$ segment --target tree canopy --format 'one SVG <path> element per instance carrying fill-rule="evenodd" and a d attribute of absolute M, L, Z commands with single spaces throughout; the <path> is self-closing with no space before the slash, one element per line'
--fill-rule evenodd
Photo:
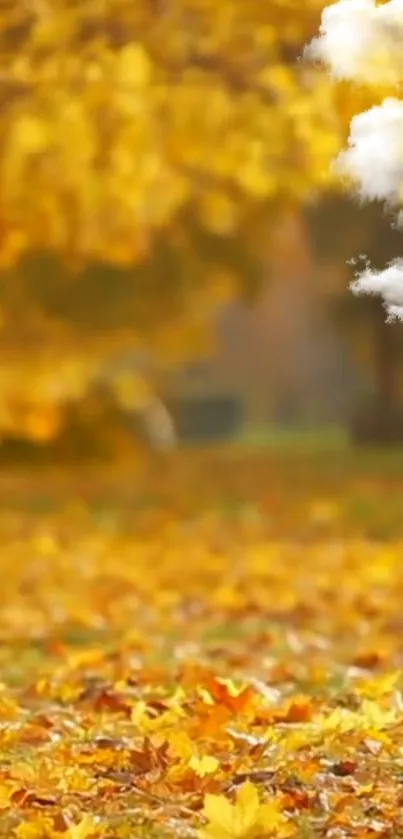
<path fill-rule="evenodd" d="M 146 346 L 166 361 L 201 350 L 217 304 L 256 279 L 256 254 L 263 237 L 264 246 L 280 215 L 335 180 L 328 165 L 343 143 L 351 111 L 330 80 L 315 67 L 299 60 L 305 43 L 316 33 L 323 1 L 311 0 L 297 7 L 289 0 L 227 0 L 221 4 L 210 0 L 36 0 L 3 0 L 0 11 L 0 344 L 3 370 L 3 392 L 34 390 L 38 400 L 55 401 L 83 384 L 106 359 L 128 347 Z M 68 386 L 67 367 L 75 384 Z"/>
<path fill-rule="evenodd" d="M 227 233 L 239 221 L 249 200 L 267 200 L 284 193 L 299 198 L 314 184 L 321 183 L 328 159 L 338 150 L 340 140 L 338 127 L 329 105 L 328 83 L 325 78 L 297 61 L 303 43 L 315 30 L 322 3 L 312 0 L 295 12 L 295 5 L 285 0 L 240 0 L 218 4 L 207 0 L 107 0 L 101 4 L 88 0 L 39 0 L 35 3 L 18 2 L 2 3 L 0 42 L 1 142 L 1 254 L 7 262 L 26 249 L 46 247 L 85 260 L 107 260 L 115 264 L 131 264 L 143 258 L 152 244 L 152 232 L 167 227 L 182 207 L 191 205 L 201 220 L 216 233 Z"/>

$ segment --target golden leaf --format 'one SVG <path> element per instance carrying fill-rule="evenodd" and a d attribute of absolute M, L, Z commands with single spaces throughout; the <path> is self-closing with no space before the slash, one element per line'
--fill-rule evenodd
<path fill-rule="evenodd" d="M 174 731 L 169 739 L 169 751 L 174 757 L 189 761 L 194 757 L 196 749 L 194 744 L 190 737 L 185 732 L 181 731 L 178 732 Z"/>
<path fill-rule="evenodd" d="M 20 823 L 14 830 L 17 839 L 46 839 L 50 835 L 49 831 L 51 828 L 49 821 L 45 821 L 44 819 L 37 819 L 34 821 Z"/>
<path fill-rule="evenodd" d="M 397 687 L 397 683 L 401 681 L 402 675 L 401 670 L 394 670 L 369 679 L 364 680 L 355 685 L 354 691 L 359 695 L 364 696 L 368 699 L 375 699 L 393 693 Z"/>
<path fill-rule="evenodd" d="M 99 831 L 100 820 L 90 814 L 86 814 L 80 822 L 69 827 L 68 832 L 61 835 L 67 839 L 86 839 Z M 59 839 L 55 834 L 54 839 Z"/>
<path fill-rule="evenodd" d="M 189 766 L 198 776 L 203 777 L 212 774 L 218 770 L 219 766 L 219 761 L 215 757 L 207 755 L 200 757 L 193 755 L 189 762 Z"/>
<path fill-rule="evenodd" d="M 273 834 L 283 837 L 289 835 L 292 831 L 281 811 L 277 800 L 261 805 L 257 787 L 247 780 L 238 791 L 234 806 L 223 796 L 206 794 L 203 813 L 208 821 L 208 825 L 203 831 L 203 835 L 209 839 L 253 839 L 261 834 L 268 835 Z"/>

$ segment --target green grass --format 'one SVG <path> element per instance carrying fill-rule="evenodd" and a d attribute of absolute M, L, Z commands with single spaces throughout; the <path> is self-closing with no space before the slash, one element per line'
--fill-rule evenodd
<path fill-rule="evenodd" d="M 282 461 L 286 464 L 289 459 L 295 460 L 301 457 L 306 465 L 306 458 L 311 459 L 314 466 L 322 464 L 328 469 L 338 464 L 347 469 L 350 474 L 356 472 L 358 476 L 364 473 L 403 475 L 403 446 L 353 445 L 346 431 L 338 427 L 324 427 L 301 429 L 285 429 L 273 426 L 258 428 L 245 428 L 239 435 L 221 449 L 235 456 L 243 454 L 253 455 L 260 454 Z"/>
<path fill-rule="evenodd" d="M 349 448 L 348 436 L 345 430 L 335 426 L 300 429 L 285 429 L 280 427 L 267 425 L 269 426 L 257 428 L 245 427 L 234 441 L 235 446 L 244 447 L 248 449 L 261 448 L 267 449 L 278 448 L 285 450 L 301 450 L 310 452 L 323 451 L 344 451 Z"/>

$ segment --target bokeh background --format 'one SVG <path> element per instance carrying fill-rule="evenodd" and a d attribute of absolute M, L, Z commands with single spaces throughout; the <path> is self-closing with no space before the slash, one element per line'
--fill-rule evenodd
<path fill-rule="evenodd" d="M 355 299 L 348 288 L 355 269 L 346 261 L 364 255 L 379 267 L 401 253 L 402 241 L 379 205 L 360 206 L 330 164 L 346 143 L 351 115 L 381 100 L 388 90 L 333 82 L 324 69 L 301 59 L 304 47 L 318 31 L 323 2 L 310 0 L 303 4 L 284 0 L 229 0 L 222 4 L 189 0 L 90 3 L 50 2 L 31 6 L 21 1 L 1 6 L 0 258 L 0 456 L 4 461 L 124 457 L 142 447 L 157 451 L 208 441 L 281 439 L 299 435 L 348 440 L 355 444 L 400 442 L 402 435 L 402 329 L 386 323 L 380 301 Z"/>

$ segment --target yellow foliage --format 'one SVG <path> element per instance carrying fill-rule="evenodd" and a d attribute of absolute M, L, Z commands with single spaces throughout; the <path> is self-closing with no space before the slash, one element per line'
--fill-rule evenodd
<path fill-rule="evenodd" d="M 185 9 L 178 0 L 170 4 L 169 13 L 156 12 L 152 3 L 108 0 L 97 8 L 88 0 L 73 8 L 66 0 L 38 5 L 30 20 L 27 6 L 2 13 L 1 26 L 18 25 L 11 59 L 4 49 L 0 59 L 3 88 L 13 105 L 2 114 L 0 201 L 3 231 L 1 251 L 8 253 L 16 227 L 25 234 L 27 246 L 56 246 L 61 253 L 73 250 L 86 259 L 100 256 L 116 260 L 122 247 L 122 259 L 130 262 L 137 255 L 124 247 L 142 229 L 168 225 L 177 212 L 190 203 L 197 207 L 201 218 L 212 230 L 225 231 L 239 223 L 238 203 L 242 195 L 257 200 L 284 194 L 284 187 L 294 199 L 325 178 L 331 155 L 342 140 L 330 83 L 295 60 L 318 25 L 322 2 L 311 0 L 297 9 L 282 0 L 242 0 L 220 4 L 190 0 Z M 53 195 L 52 206 L 40 196 Z"/>
<path fill-rule="evenodd" d="M 15 830 L 15 836 L 19 839 L 86 839 L 92 836 L 100 836 L 99 829 L 98 820 L 89 815 L 85 815 L 79 823 L 70 825 L 67 830 L 60 831 L 52 828 L 50 819 L 43 818 L 39 818 L 34 821 L 20 823 Z"/>
<path fill-rule="evenodd" d="M 0 489 L 0 527 L 4 573 L 1 595 L 0 701 L 2 776 L 0 784 L 0 834 L 11 839 L 101 839 L 112 836 L 202 836 L 206 839 L 295 839 L 325 823 L 327 833 L 367 836 L 400 830 L 403 734 L 400 686 L 402 577 L 402 477 L 390 472 L 390 459 L 368 462 L 338 450 L 324 459 L 294 451 L 292 461 L 285 455 L 205 452 L 179 454 L 168 469 L 134 481 L 130 463 L 113 469 L 75 469 L 73 474 L 6 471 Z M 294 538 L 304 510 L 322 497 L 338 505 L 337 528 L 326 537 L 305 519 L 301 541 Z M 216 604 L 212 594 L 224 580 L 239 584 L 241 598 L 235 615 L 231 605 Z M 252 530 L 245 527 L 245 497 L 250 511 L 276 510 L 276 531 L 268 531 L 267 518 L 259 515 Z M 239 477 L 246 495 L 228 518 L 228 500 Z M 366 486 L 367 513 L 351 520 L 351 509 Z M 391 571 L 380 586 L 373 572 L 382 556 Z M 37 498 L 52 499 L 52 509 L 36 510 Z M 136 504 L 151 488 L 154 493 L 145 507 Z M 342 465 L 342 475 L 330 485 L 329 479 Z M 298 487 L 292 479 L 297 470 L 302 479 Z"/>
<path fill-rule="evenodd" d="M 336 178 L 329 165 L 344 143 L 351 116 L 367 92 L 342 92 L 320 71 L 297 59 L 317 29 L 324 0 L 309 0 L 296 6 L 286 0 L 171 1 L 166 3 L 127 0 L 81 1 L 50 0 L 46 2 L 5 4 L 0 13 L 0 32 L 13 32 L 0 51 L 1 94 L 6 105 L 0 114 L 0 268 L 5 281 L 0 326 L 2 360 L 0 414 L 0 433 L 15 432 L 44 441 L 56 435 L 62 422 L 60 407 L 65 401 L 82 399 L 91 380 L 90 361 L 102 363 L 125 347 L 145 344 L 168 366 L 209 352 L 210 328 L 217 306 L 249 281 L 232 257 L 228 284 L 215 280 L 224 267 L 217 256 L 207 259 L 202 246 L 195 245 L 187 228 L 193 224 L 213 236 L 227 237 L 239 230 L 239 240 L 247 228 L 248 249 L 253 250 L 255 207 L 273 228 L 282 213 Z M 44 252 L 57 255 L 73 276 L 59 276 L 58 266 L 21 268 L 25 256 Z M 126 272 L 124 295 L 118 288 L 118 273 L 95 283 L 81 269 L 101 263 Z M 127 380 L 116 385 L 116 395 L 126 408 L 142 401 L 141 386 Z M 43 357 L 35 362 L 40 346 Z"/>
<path fill-rule="evenodd" d="M 316 722 L 323 734 L 332 732 L 340 734 L 355 730 L 371 730 L 372 728 L 381 730 L 396 722 L 397 718 L 397 713 L 395 709 L 383 709 L 378 706 L 376 702 L 364 698 L 360 712 L 356 712 L 345 708 L 337 708 L 327 717 L 319 716 Z"/>
<path fill-rule="evenodd" d="M 235 804 L 231 804 L 224 796 L 207 794 L 205 798 L 204 809 L 204 815 L 208 821 L 208 825 L 203 831 L 203 836 L 207 839 L 252 839 L 261 835 L 281 837 L 289 836 L 293 831 L 281 811 L 279 803 L 274 800 L 264 804 L 259 801 L 258 789 L 248 780 L 238 791 Z"/>
<path fill-rule="evenodd" d="M 203 777 L 215 773 L 219 766 L 219 761 L 215 757 L 206 755 L 201 757 L 194 755 L 189 762 L 189 766 L 198 776 Z"/>

